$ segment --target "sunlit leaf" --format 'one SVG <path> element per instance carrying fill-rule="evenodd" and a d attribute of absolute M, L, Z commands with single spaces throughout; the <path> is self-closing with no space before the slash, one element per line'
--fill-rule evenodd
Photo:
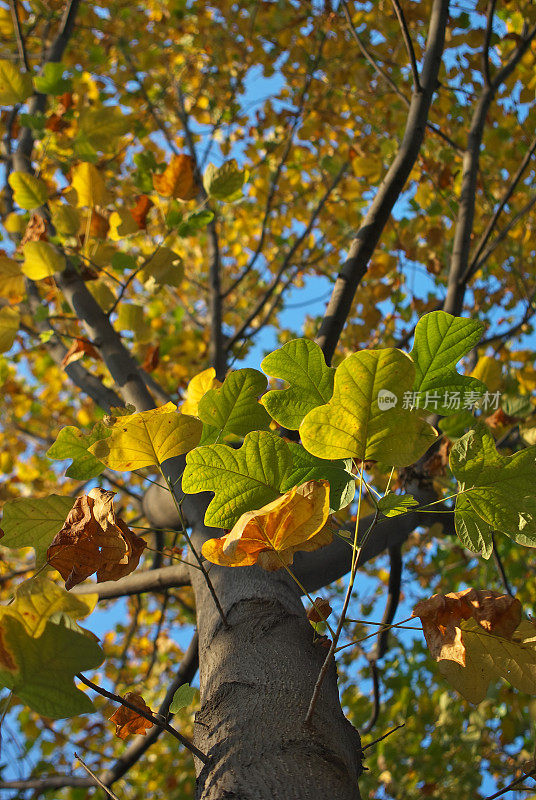
<path fill-rule="evenodd" d="M 145 735 L 149 729 L 153 727 L 153 723 L 145 717 L 126 706 L 120 706 L 109 719 L 116 725 L 115 735 L 121 739 L 125 739 L 130 735 L 136 734 Z M 142 696 L 134 692 L 128 692 L 124 695 L 124 699 L 146 712 L 150 711 Z"/>
<path fill-rule="evenodd" d="M 211 444 L 241 437 L 253 430 L 266 430 L 270 424 L 270 417 L 256 398 L 266 389 L 266 377 L 255 369 L 246 368 L 230 372 L 221 387 L 209 389 L 199 401 L 197 414 L 204 424 L 200 445 Z"/>
<path fill-rule="evenodd" d="M 195 375 L 189 382 L 186 391 L 185 399 L 180 408 L 181 413 L 198 416 L 198 404 L 201 399 L 209 389 L 221 387 L 222 383 L 215 378 L 216 373 L 214 368 L 211 367 Z"/>
<path fill-rule="evenodd" d="M 187 455 L 181 488 L 187 493 L 196 493 L 202 491 L 212 491 L 216 494 L 208 506 L 205 516 L 205 525 L 227 528 L 232 527 L 241 515 L 252 508 L 259 508 L 280 496 L 280 486 L 292 467 L 292 458 L 288 446 L 281 438 L 270 432 L 259 431 L 248 434 L 239 450 L 220 444 L 198 447 Z"/>
<path fill-rule="evenodd" d="M 393 492 L 389 492 L 377 501 L 377 505 L 380 512 L 387 517 L 394 517 L 406 513 L 414 507 L 418 506 L 418 503 L 412 495 L 397 495 Z"/>
<path fill-rule="evenodd" d="M 71 184 L 72 188 L 76 191 L 77 199 L 77 205 L 92 208 L 98 205 L 105 205 L 108 199 L 107 193 L 104 181 L 102 176 L 98 169 L 92 164 L 87 162 L 82 162 L 73 168 Z"/>
<path fill-rule="evenodd" d="M 32 280 L 41 280 L 64 270 L 66 265 L 65 258 L 55 246 L 45 241 L 31 241 L 24 245 L 23 249 L 24 259 L 22 266 L 22 271 L 26 276 Z"/>
<path fill-rule="evenodd" d="M 14 302 L 20 301 L 24 293 L 24 280 L 20 263 L 10 258 L 4 256 L 0 256 L 0 296 Z"/>
<path fill-rule="evenodd" d="M 46 203 L 48 196 L 47 184 L 41 179 L 29 173 L 23 172 L 14 172 L 10 174 L 8 181 L 13 191 L 14 202 L 23 209 L 30 210 L 38 208 Z"/>
<path fill-rule="evenodd" d="M 415 369 L 410 358 L 399 350 L 385 349 L 358 352 L 345 359 L 336 370 L 333 396 L 328 404 L 315 408 L 307 414 L 300 426 L 300 434 L 304 448 L 320 458 L 351 458 L 380 461 L 386 465 L 403 466 L 413 463 L 427 450 L 437 436 L 434 429 L 416 414 L 403 408 L 402 399 L 405 391 L 410 389 L 414 381 Z"/>
<path fill-rule="evenodd" d="M 450 454 L 450 466 L 470 507 L 488 526 L 505 534 L 522 545 L 536 547 L 536 497 L 534 491 L 536 480 L 536 446 L 531 446 L 509 456 L 503 456 L 496 450 L 493 438 L 486 426 L 482 425 L 475 430 L 470 431 L 456 442 Z M 489 551 L 489 540 L 486 534 L 486 526 L 478 526 L 484 539 L 481 552 Z M 462 510 L 462 524 L 468 513 L 468 507 L 464 503 L 457 507 L 457 513 Z"/>
<path fill-rule="evenodd" d="M 174 714 L 191 704 L 195 698 L 197 691 L 195 688 L 190 686 L 189 683 L 184 683 L 175 692 L 169 711 Z"/>
<path fill-rule="evenodd" d="M 99 441 L 89 447 L 89 451 L 111 469 L 122 471 L 140 469 L 144 467 L 161 465 L 165 460 L 186 453 L 197 445 L 201 437 L 202 423 L 194 417 L 176 412 L 174 403 L 169 403 L 159 408 L 120 417 L 111 429 L 111 435 L 103 441 Z"/>
<path fill-rule="evenodd" d="M 250 511 L 242 515 L 229 533 L 222 537 L 208 540 L 203 544 L 202 553 L 209 561 L 224 566 L 236 567 L 257 564 L 265 569 L 272 571 L 292 563 L 296 551 L 303 550 L 315 550 L 331 542 L 333 531 L 325 529 L 329 513 L 329 482 L 324 481 L 310 481 L 292 489 L 279 498 L 257 510 Z"/>
<path fill-rule="evenodd" d="M 270 391 L 263 396 L 261 401 L 269 413 L 279 424 L 288 429 L 297 430 L 306 414 L 314 408 L 329 401 L 333 393 L 335 369 L 327 366 L 321 348 L 315 343 L 306 339 L 296 339 L 287 343 L 281 348 L 266 356 L 261 363 L 261 367 L 266 374 L 289 382 L 289 388 Z"/>
<path fill-rule="evenodd" d="M 483 324 L 477 320 L 455 317 L 443 311 L 435 311 L 424 316 L 419 320 L 415 332 L 414 344 L 411 355 L 415 362 L 416 374 L 412 392 L 417 393 L 412 404 L 418 407 L 446 415 L 462 410 L 469 393 L 475 393 L 475 398 L 482 398 L 487 387 L 475 378 L 460 375 L 456 370 L 456 363 L 480 341 L 483 330 Z"/>
<path fill-rule="evenodd" d="M 65 472 L 66 476 L 77 480 L 85 481 L 95 477 L 104 471 L 105 465 L 89 452 L 88 448 L 95 442 L 106 438 L 112 431 L 103 424 L 99 422 L 89 434 L 84 434 L 77 428 L 73 426 L 67 426 L 60 431 L 54 443 L 48 450 L 46 454 L 49 458 L 59 460 L 72 459 L 72 463 Z"/>

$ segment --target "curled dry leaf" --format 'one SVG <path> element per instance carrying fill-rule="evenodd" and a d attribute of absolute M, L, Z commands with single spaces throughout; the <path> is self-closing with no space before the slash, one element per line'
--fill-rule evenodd
<path fill-rule="evenodd" d="M 72 363 L 81 359 L 85 355 L 89 356 L 98 360 L 102 360 L 100 354 L 92 344 L 86 340 L 80 339 L 76 339 L 71 346 L 65 355 L 62 361 L 62 366 L 65 367 Z"/>
<path fill-rule="evenodd" d="M 116 580 L 132 572 L 137 566 L 142 553 L 146 546 L 146 542 L 131 532 L 123 521 L 115 516 L 112 499 L 115 493 L 94 487 L 88 494 L 77 498 L 62 528 L 54 538 L 47 552 L 48 563 L 59 571 L 68 589 L 80 583 L 96 571 L 97 582 Z"/>
<path fill-rule="evenodd" d="M 314 604 L 307 612 L 307 617 L 311 623 L 316 624 L 325 621 L 332 612 L 332 608 L 327 600 L 319 597 L 314 600 Z"/>
<path fill-rule="evenodd" d="M 326 525 L 329 514 L 329 482 L 325 480 L 307 482 L 293 489 L 260 509 L 244 513 L 228 534 L 220 538 L 211 539 L 204 543 L 202 553 L 209 561 L 224 566 L 248 566 L 257 564 L 267 570 L 273 571 L 292 563 L 295 552 L 299 550 L 315 550 L 331 542 L 333 531 Z"/>
<path fill-rule="evenodd" d="M 441 673 L 471 703 L 479 703 L 485 698 L 490 681 L 502 677 L 519 690 L 536 695 L 536 626 L 531 622 L 521 619 L 521 603 L 510 596 L 489 590 L 468 589 L 463 591 L 442 595 L 437 595 L 416 604 L 413 614 L 421 619 L 424 633 L 430 652 L 437 662 Z"/>
<path fill-rule="evenodd" d="M 125 706 L 120 706 L 109 719 L 116 724 L 115 735 L 123 740 L 132 734 L 137 734 L 146 735 L 147 731 L 153 727 L 153 723 L 133 710 Z M 149 713 L 151 711 L 139 693 L 132 692 L 128 692 L 124 695 L 124 699 L 143 710 Z"/>
<path fill-rule="evenodd" d="M 32 214 L 24 232 L 22 239 L 19 246 L 21 249 L 27 242 L 42 241 L 48 241 L 47 228 L 47 224 L 44 218 L 37 214 Z"/>
<path fill-rule="evenodd" d="M 465 666 L 465 645 L 462 638 L 460 624 L 463 620 L 474 619 L 485 631 L 509 638 L 521 622 L 521 603 L 510 596 L 489 590 L 466 589 L 460 592 L 455 592 L 444 595 L 437 594 L 427 600 L 419 601 L 413 611 L 413 615 L 420 617 L 423 626 L 423 630 L 431 655 L 437 660 L 446 659 L 457 661 L 461 666 Z"/>

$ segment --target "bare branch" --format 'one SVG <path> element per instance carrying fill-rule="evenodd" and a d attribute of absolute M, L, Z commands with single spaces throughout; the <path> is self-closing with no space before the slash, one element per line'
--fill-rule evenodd
<path fill-rule="evenodd" d="M 491 83 L 489 53 L 491 37 L 493 30 L 493 21 L 495 10 L 496 0 L 489 0 L 487 11 L 486 31 L 485 36 L 485 42 L 482 54 L 482 64 L 485 82 L 485 86 L 489 87 Z"/>
<path fill-rule="evenodd" d="M 22 32 L 18 7 L 18 0 L 9 0 L 10 9 L 16 38 L 20 61 L 22 62 L 25 71 L 29 73 L 30 69 L 24 39 Z"/>
<path fill-rule="evenodd" d="M 481 146 L 487 113 L 500 86 L 511 75 L 536 35 L 536 25 L 531 30 L 522 38 L 515 50 L 508 60 L 484 89 L 475 107 L 467 140 L 467 144 L 463 159 L 462 176 L 458 216 L 454 239 L 453 249 L 449 272 L 447 294 L 443 308 L 449 313 L 456 315 L 461 313 L 467 283 L 462 278 L 468 267 L 471 237 L 473 229 Z"/>
<path fill-rule="evenodd" d="M 100 600 L 140 594 L 146 592 L 161 592 L 171 588 L 176 588 L 190 585 L 189 569 L 186 565 L 179 564 L 152 570 L 136 571 L 116 581 L 107 581 L 97 584 L 80 584 L 70 590 L 74 594 L 83 594 L 94 593 L 98 594 Z"/>
<path fill-rule="evenodd" d="M 401 28 L 402 33 L 411 67 L 413 82 L 413 90 L 416 94 L 421 91 L 420 81 L 413 44 L 411 38 L 403 10 L 400 4 L 399 0 L 392 0 L 393 7 Z"/>
<path fill-rule="evenodd" d="M 467 284 L 478 268 L 480 258 L 488 243 L 489 239 L 497 225 L 498 220 L 504 209 L 514 192 L 528 165 L 536 149 L 536 135 L 530 144 L 528 149 L 516 173 L 513 177 L 505 191 L 500 202 L 488 223 L 476 247 L 469 264 L 461 279 L 464 284 Z"/>
<path fill-rule="evenodd" d="M 449 5 L 448 0 L 434 0 L 421 78 L 422 91 L 413 93 L 408 114 L 405 131 L 398 153 L 381 184 L 350 249 L 349 255 L 339 274 L 321 326 L 317 340 L 324 352 L 326 359 L 330 362 L 340 335 L 345 324 L 358 286 L 368 267 L 369 261 L 377 245 L 394 206 L 403 189 L 419 153 L 424 136 L 429 109 L 436 86 L 443 48 Z"/>

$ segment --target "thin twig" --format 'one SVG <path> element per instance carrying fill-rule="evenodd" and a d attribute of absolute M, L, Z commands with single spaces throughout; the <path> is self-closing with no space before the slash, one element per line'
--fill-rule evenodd
<path fill-rule="evenodd" d="M 491 534 L 493 549 L 493 555 L 494 559 L 501 581 L 506 592 L 512 597 L 514 597 L 514 594 L 510 586 L 503 563 L 497 548 L 495 537 L 493 531 Z"/>
<path fill-rule="evenodd" d="M 118 703 L 143 717 L 157 726 L 168 732 L 177 739 L 198 758 L 205 764 L 208 762 L 208 757 L 204 754 L 186 737 L 181 734 L 177 730 L 154 714 L 115 694 L 99 686 L 88 679 L 80 673 L 77 673 L 76 678 L 94 691 L 112 701 Z"/>
<path fill-rule="evenodd" d="M 414 91 L 418 92 L 422 91 L 416 60 L 414 48 L 402 7 L 401 6 L 399 0 L 392 0 L 392 3 L 401 28 L 402 34 L 410 62 L 413 80 Z"/>
<path fill-rule="evenodd" d="M 405 726 L 406 723 L 404 722 L 391 729 L 380 737 L 374 740 L 362 748 L 363 752 L 386 738 L 396 731 Z"/>
<path fill-rule="evenodd" d="M 105 786 L 102 782 L 91 770 L 85 763 L 81 757 L 74 751 L 74 757 L 79 761 L 83 768 L 96 784 L 103 789 L 108 796 L 114 800 L 119 800 L 116 794 L 109 788 Z"/>
<path fill-rule="evenodd" d="M 18 7 L 18 0 L 9 0 L 10 7 L 18 50 L 20 59 L 24 67 L 24 72 L 30 72 L 30 68 L 28 60 L 24 38 L 22 32 Z"/>
<path fill-rule="evenodd" d="M 510 790 L 524 781 L 528 778 L 536 779 L 536 770 L 532 770 L 531 772 L 527 773 L 520 777 L 516 779 L 502 789 L 492 795 L 484 799 L 486 800 L 495 800 L 499 797 L 503 795 Z"/>

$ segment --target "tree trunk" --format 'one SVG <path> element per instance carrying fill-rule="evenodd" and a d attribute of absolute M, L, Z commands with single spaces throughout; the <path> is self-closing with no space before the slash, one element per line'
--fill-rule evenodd
<path fill-rule="evenodd" d="M 317 677 L 328 650 L 317 640 L 314 644 L 314 632 L 306 617 L 298 588 L 284 570 L 268 573 L 256 567 L 224 568 L 212 566 L 210 576 L 228 621 L 228 629 L 223 624 L 200 570 L 192 568 L 191 577 L 196 599 L 199 637 L 201 710 L 196 715 L 195 744 L 211 758 L 207 765 L 198 764 L 198 800 L 328 800 L 359 800 L 358 778 L 362 770 L 360 736 L 344 716 L 340 705 L 335 664 L 330 668 L 323 685 L 310 729 L 303 724 Z M 201 495 L 185 498 L 183 507 L 189 520 L 203 518 L 206 501 Z M 192 535 L 195 546 L 199 551 L 204 540 L 219 533 L 197 522 Z"/>

